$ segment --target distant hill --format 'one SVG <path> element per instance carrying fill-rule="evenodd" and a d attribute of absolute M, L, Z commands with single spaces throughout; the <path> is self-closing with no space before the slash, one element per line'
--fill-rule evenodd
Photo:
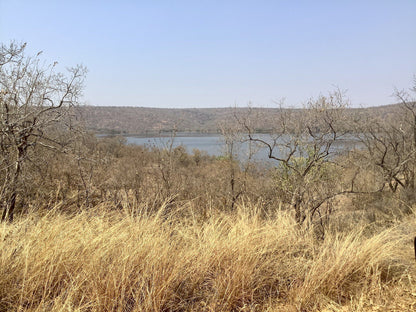
<path fill-rule="evenodd" d="M 249 108 L 203 108 L 181 109 L 156 108 L 136 107 L 112 107 L 82 106 L 78 108 L 78 113 L 81 119 L 89 130 L 100 133 L 113 134 L 126 134 L 149 135 L 169 131 L 175 129 L 179 132 L 206 133 L 213 133 L 218 132 L 221 124 L 227 124 L 234 120 L 234 115 L 243 116 L 248 112 Z M 273 128 L 276 119 L 281 111 L 277 108 L 251 108 L 253 114 L 261 115 L 261 125 L 256 129 L 259 131 L 266 131 Z M 385 118 L 398 108 L 398 105 L 383 106 L 367 108 L 351 108 L 347 110 L 352 114 L 377 116 Z M 301 114 L 303 109 L 296 109 L 296 114 Z"/>

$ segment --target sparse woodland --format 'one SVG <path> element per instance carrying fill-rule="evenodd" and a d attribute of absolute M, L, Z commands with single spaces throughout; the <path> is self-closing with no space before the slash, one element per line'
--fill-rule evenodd
<path fill-rule="evenodd" d="M 26 57 L 24 45 L 10 44 L 0 46 L 0 204 L 2 219 L 0 226 L 0 311 L 416 311 L 416 266 L 413 239 L 416 235 L 415 198 L 416 150 L 416 81 L 412 90 L 396 91 L 397 109 L 386 118 L 349 109 L 348 97 L 340 90 L 309 101 L 301 111 L 280 109 L 267 139 L 256 135 L 264 117 L 255 108 L 235 112 L 229 122 L 217 124 L 227 146 L 223 157 L 212 157 L 198 150 L 188 153 L 183 147 L 158 149 L 127 145 L 122 137 L 98 138 L 84 129 L 74 110 L 79 105 L 86 69 L 77 66 L 65 74 L 57 73 L 54 65 L 44 67 L 38 56 Z M 250 153 L 240 163 L 235 156 L 243 142 L 268 149 L 271 166 L 256 162 Z M 354 147 L 339 142 L 354 141 Z"/>

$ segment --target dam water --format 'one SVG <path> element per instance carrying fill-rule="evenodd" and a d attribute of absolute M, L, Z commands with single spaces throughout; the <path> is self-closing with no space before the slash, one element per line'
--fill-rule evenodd
<path fill-rule="evenodd" d="M 206 135 L 178 135 L 174 137 L 145 137 L 125 136 L 126 144 L 141 145 L 150 148 L 160 148 L 164 149 L 175 148 L 182 145 L 188 153 L 192 154 L 195 149 L 205 152 L 211 156 L 222 156 L 227 154 L 227 145 L 224 137 L 218 134 L 210 134 Z M 234 141 L 233 153 L 240 161 L 244 161 L 248 159 L 250 154 L 253 161 L 263 161 L 268 162 L 273 161 L 268 158 L 268 150 L 261 144 L 242 139 L 241 141 Z M 350 139 L 345 139 L 333 144 L 330 151 L 334 154 L 340 153 L 357 148 L 359 144 Z M 284 150 L 280 150 L 276 147 L 273 154 L 280 157 L 284 155 Z M 266 135 L 258 135 L 259 138 L 263 139 L 267 142 L 270 142 L 270 136 Z"/>

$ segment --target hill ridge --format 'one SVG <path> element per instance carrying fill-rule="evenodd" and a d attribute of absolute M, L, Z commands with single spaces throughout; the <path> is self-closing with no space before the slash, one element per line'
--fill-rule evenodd
<path fill-rule="evenodd" d="M 142 135 L 170 131 L 175 130 L 179 132 L 202 133 L 214 133 L 219 132 L 220 125 L 229 123 L 234 117 L 235 114 L 240 115 L 246 114 L 250 109 L 261 116 L 262 122 L 262 130 L 272 129 L 274 122 L 281 111 L 280 108 L 246 107 L 195 108 L 159 108 L 143 107 L 121 106 L 79 106 L 77 112 L 78 116 L 83 120 L 87 129 L 98 133 L 113 134 L 135 134 Z M 369 107 L 367 108 L 348 108 L 347 111 L 356 114 L 360 114 L 385 117 L 395 111 L 399 107 L 399 103 L 390 105 Z M 298 113 L 302 113 L 303 108 L 285 108 L 285 109 L 297 111 Z"/>

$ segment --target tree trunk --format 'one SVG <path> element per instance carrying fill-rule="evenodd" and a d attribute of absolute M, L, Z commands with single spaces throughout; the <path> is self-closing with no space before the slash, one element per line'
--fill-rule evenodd
<path fill-rule="evenodd" d="M 15 207 L 16 205 L 16 201 L 18 190 L 18 180 L 20 176 L 21 170 L 21 160 L 26 152 L 23 150 L 19 150 L 18 157 L 15 163 L 15 170 L 13 176 L 5 193 L 5 197 L 7 198 L 2 214 L 1 222 L 5 222 L 7 220 L 12 223 L 13 220 Z"/>
<path fill-rule="evenodd" d="M 294 196 L 297 198 L 292 199 L 292 203 L 291 205 L 295 211 L 295 220 L 298 225 L 302 225 L 306 218 L 306 213 L 303 208 L 302 205 L 302 199 L 298 196 Z"/>
<path fill-rule="evenodd" d="M 14 190 L 7 201 L 2 214 L 2 218 L 1 221 L 4 222 L 7 220 L 10 222 L 13 222 L 14 212 L 16 201 L 17 194 L 17 190 Z"/>

